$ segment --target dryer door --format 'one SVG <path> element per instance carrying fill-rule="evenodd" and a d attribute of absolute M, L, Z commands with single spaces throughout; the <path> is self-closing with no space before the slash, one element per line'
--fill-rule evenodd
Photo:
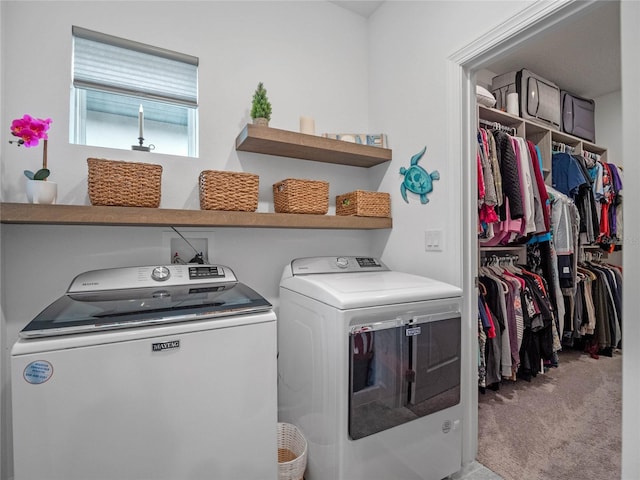
<path fill-rule="evenodd" d="M 411 383 L 410 400 L 411 405 L 423 405 L 439 397 L 447 392 L 451 392 L 459 397 L 460 373 L 460 353 L 461 324 L 459 319 L 445 319 L 420 324 L 420 334 L 411 337 L 411 363 L 410 367 L 415 374 Z"/>
<path fill-rule="evenodd" d="M 353 328 L 349 335 L 350 361 L 349 384 L 349 437 L 354 440 L 365 437 L 458 404 L 460 400 L 461 317 L 458 311 L 413 316 L 407 321 L 396 319 Z"/>

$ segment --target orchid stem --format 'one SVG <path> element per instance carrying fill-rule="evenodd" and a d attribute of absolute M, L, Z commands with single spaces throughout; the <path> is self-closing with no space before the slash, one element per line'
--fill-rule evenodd
<path fill-rule="evenodd" d="M 48 140 L 44 139 L 46 140 L 43 140 L 43 169 L 47 169 L 47 154 Z"/>

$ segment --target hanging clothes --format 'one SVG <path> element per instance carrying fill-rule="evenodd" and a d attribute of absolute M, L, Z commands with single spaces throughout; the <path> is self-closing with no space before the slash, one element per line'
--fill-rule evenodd
<path fill-rule="evenodd" d="M 495 331 L 491 329 L 490 324 L 480 318 L 478 325 L 479 351 L 483 352 L 483 357 L 479 362 L 479 386 L 488 388 L 504 379 L 514 380 L 520 377 L 528 380 L 539 373 L 542 360 L 557 364 L 557 358 L 555 354 L 561 347 L 557 326 L 555 310 L 549 297 L 547 282 L 539 275 L 519 265 L 492 263 L 481 267 L 479 271 L 479 308 L 495 321 Z"/>
<path fill-rule="evenodd" d="M 596 209 L 596 203 L 593 191 L 593 181 L 586 166 L 586 159 L 579 155 L 573 155 L 563 152 L 555 152 L 552 156 L 552 187 L 573 199 L 580 213 L 580 233 L 584 235 L 584 243 L 591 244 L 596 240 L 598 232 L 598 217 Z"/>
<path fill-rule="evenodd" d="M 532 143 L 498 129 L 491 130 L 479 129 L 478 134 L 477 168 L 478 172 L 478 226 L 479 242 L 484 246 L 507 245 L 513 243 L 522 243 L 532 236 L 548 233 L 550 226 L 548 199 L 542 174 L 540 152 Z"/>
<path fill-rule="evenodd" d="M 573 322 L 565 324 L 565 330 L 563 336 L 563 344 L 567 346 L 577 346 L 582 341 L 584 349 L 595 357 L 605 354 L 611 357 L 613 349 L 621 347 L 622 338 L 622 283 L 623 279 L 621 267 L 595 261 L 587 261 L 579 263 L 579 280 L 577 292 L 573 298 L 574 302 Z"/>

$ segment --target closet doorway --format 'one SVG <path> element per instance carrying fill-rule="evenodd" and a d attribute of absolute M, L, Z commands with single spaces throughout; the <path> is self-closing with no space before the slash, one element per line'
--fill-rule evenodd
<path fill-rule="evenodd" d="M 533 66 L 537 59 L 559 61 L 554 56 L 563 44 L 558 35 L 568 32 L 576 22 L 613 15 L 619 21 L 619 15 L 604 10 L 616 8 L 616 2 L 574 2 L 559 4 L 543 4 L 534 4 L 500 27 L 500 31 L 493 31 L 451 57 L 450 74 L 453 86 L 450 92 L 451 104 L 460 108 L 453 108 L 449 118 L 451 128 L 462 132 L 464 140 L 462 147 L 450 146 L 453 152 L 459 152 L 462 163 L 463 190 L 465 197 L 462 202 L 466 209 L 463 218 L 465 234 L 463 278 L 466 292 L 477 292 L 475 281 L 478 274 L 479 254 L 476 230 L 475 194 L 478 176 L 467 159 L 475 158 L 476 143 L 466 141 L 476 136 L 475 85 L 490 82 L 489 72 L 502 73 L 526 67 L 533 69 L 537 68 L 539 74 L 545 75 L 545 68 Z M 478 401 L 477 392 L 472 392 L 468 416 L 469 435 L 465 436 L 463 451 L 464 461 L 473 461 L 479 446 L 477 427 L 478 413 Z M 607 145 L 616 163 L 622 163 L 621 141 L 614 141 L 614 145 L 603 136 L 601 144 Z M 477 294 L 467 296 L 465 305 L 472 323 L 477 317 Z M 593 58 L 610 60 L 618 53 L 617 69 L 609 77 L 617 77 L 619 86 L 619 44 L 618 48 L 605 57 L 593 56 Z M 470 385 L 477 385 L 477 369 L 473 364 L 466 373 Z M 477 338 L 473 329 L 474 325 L 469 325 L 469 348 L 475 351 Z M 538 44 L 537 56 L 529 61 L 524 55 Z M 554 39 L 555 48 L 541 47 L 546 41 Z M 578 60 L 580 56 L 578 52 L 568 57 L 573 61 Z M 462 99 L 455 88 L 462 85 Z M 619 34 L 617 29 L 614 34 L 619 42 Z M 562 69 L 571 65 L 569 60 Z M 559 75 L 547 75 L 552 78 Z"/>

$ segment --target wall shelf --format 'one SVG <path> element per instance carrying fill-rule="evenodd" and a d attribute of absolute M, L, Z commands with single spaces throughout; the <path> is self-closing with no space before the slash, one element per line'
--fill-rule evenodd
<path fill-rule="evenodd" d="M 390 161 L 393 153 L 390 149 L 348 142 L 311 135 L 250 124 L 247 124 L 236 139 L 236 150 L 322 162 L 361 167 L 369 167 Z"/>
<path fill-rule="evenodd" d="M 16 203 L 1 203 L 0 208 L 0 222 L 7 224 L 93 225 L 126 226 L 232 227 L 327 229 L 392 229 L 392 218 L 247 212 L 148 208 L 75 205 L 51 205 Z M 236 150 L 366 168 L 390 161 L 393 153 L 389 149 L 347 142 L 294 132 L 247 124 L 236 139 Z"/>
<path fill-rule="evenodd" d="M 162 209 L 155 208 L 72 205 L 51 205 L 16 203 L 1 203 L 0 208 L 0 222 L 7 224 L 93 225 L 127 226 L 226 227 L 279 228 L 330 229 L 388 229 L 392 227 L 392 218 L 316 215 L 222 211 L 200 210 Z"/>

